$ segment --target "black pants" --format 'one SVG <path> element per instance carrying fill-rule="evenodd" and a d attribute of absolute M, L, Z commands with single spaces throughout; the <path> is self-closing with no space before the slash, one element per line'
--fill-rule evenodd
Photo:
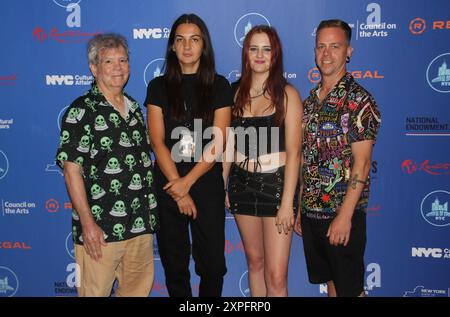
<path fill-rule="evenodd" d="M 224 192 L 218 191 L 211 192 L 211 189 L 204 188 L 203 192 L 197 188 L 190 192 L 197 209 L 197 218 L 194 220 L 190 217 L 181 214 L 175 201 L 164 193 L 160 193 L 158 201 L 160 216 L 160 228 L 157 234 L 158 247 L 165 274 L 169 297 L 192 297 L 190 282 L 189 264 L 191 251 L 189 235 L 189 224 L 191 229 L 192 241 L 192 253 L 195 263 L 195 271 L 200 276 L 199 297 L 220 297 L 222 292 L 223 280 L 226 270 L 224 251 L 225 239 L 225 221 Z"/>

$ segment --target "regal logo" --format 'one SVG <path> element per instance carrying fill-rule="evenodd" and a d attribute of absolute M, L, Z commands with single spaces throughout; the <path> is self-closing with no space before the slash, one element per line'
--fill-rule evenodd
<path fill-rule="evenodd" d="M 383 79 L 385 75 L 379 74 L 378 70 L 371 71 L 369 70 L 364 71 L 356 70 L 358 71 L 353 71 L 351 72 L 352 76 L 356 79 Z"/>
<path fill-rule="evenodd" d="M 320 82 L 321 78 L 320 72 L 319 72 L 318 68 L 312 68 L 308 73 L 308 78 L 311 83 L 316 83 Z"/>
<path fill-rule="evenodd" d="M 4 242 L 0 242 L 0 249 L 13 249 L 30 250 L 31 248 L 31 246 L 27 245 L 26 242 L 16 242 L 2 241 Z"/>
<path fill-rule="evenodd" d="M 412 34 L 417 35 L 421 34 L 425 31 L 426 27 L 426 21 L 420 18 L 416 18 L 412 20 L 409 25 L 409 30 L 410 30 Z"/>
<path fill-rule="evenodd" d="M 448 21 L 433 21 L 433 30 L 450 30 L 450 20 L 446 20 Z"/>
<path fill-rule="evenodd" d="M 417 17 L 412 20 L 411 21 L 409 25 L 409 29 L 412 34 L 415 35 L 420 35 L 424 33 L 426 29 L 427 25 L 425 20 Z M 434 20 L 436 21 L 432 21 L 430 30 L 434 31 L 441 30 L 450 30 L 450 20 L 445 21 L 443 20 Z"/>
<path fill-rule="evenodd" d="M 59 209 L 59 202 L 56 200 L 52 198 L 50 199 L 48 199 L 45 204 L 45 208 L 46 208 L 48 212 L 53 213 L 57 212 Z"/>
<path fill-rule="evenodd" d="M 379 70 L 353 70 L 355 71 L 350 71 L 352 75 L 355 79 L 384 79 L 384 77 Z M 316 68 L 312 68 L 308 73 L 308 80 L 312 83 L 316 83 L 320 82 L 321 78 L 320 71 Z"/>

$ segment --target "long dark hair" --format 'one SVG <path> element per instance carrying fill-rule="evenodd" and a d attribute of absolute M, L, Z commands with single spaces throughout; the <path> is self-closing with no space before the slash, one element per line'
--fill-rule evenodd
<path fill-rule="evenodd" d="M 275 109 L 275 124 L 280 126 L 284 120 L 285 116 L 285 93 L 285 88 L 287 82 L 283 75 L 283 60 L 281 42 L 275 29 L 272 27 L 264 25 L 259 25 L 252 28 L 247 34 L 243 43 L 242 56 L 242 68 L 239 89 L 236 96 L 235 105 L 233 109 L 233 116 L 242 118 L 245 106 L 251 104 L 250 92 L 252 76 L 252 72 L 250 66 L 248 54 L 249 54 L 250 41 L 253 35 L 259 33 L 266 33 L 270 42 L 272 55 L 268 78 L 265 84 L 265 91 L 271 99 L 271 104 Z"/>
<path fill-rule="evenodd" d="M 203 20 L 195 14 L 182 14 L 172 25 L 166 51 L 166 60 L 164 68 L 166 86 L 168 93 L 168 100 L 171 111 L 171 119 L 179 121 L 184 118 L 184 101 L 181 84 L 182 78 L 182 70 L 175 52 L 172 50 L 175 39 L 176 31 L 180 24 L 189 23 L 195 24 L 200 30 L 203 43 L 203 47 L 201 56 L 199 68 L 197 72 L 198 80 L 198 86 L 196 87 L 198 99 L 197 100 L 197 107 L 192 108 L 194 118 L 201 118 L 205 120 L 212 120 L 213 114 L 210 106 L 212 102 L 212 93 L 215 75 L 215 63 L 214 54 L 208 29 Z"/>

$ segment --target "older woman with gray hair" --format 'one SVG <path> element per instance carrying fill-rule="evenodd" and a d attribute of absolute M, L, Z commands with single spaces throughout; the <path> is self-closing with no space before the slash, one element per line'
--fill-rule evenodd
<path fill-rule="evenodd" d="M 89 67 L 95 79 L 90 90 L 75 100 L 67 110 L 62 120 L 60 144 L 56 156 L 57 163 L 63 169 L 66 186 L 73 206 L 72 229 L 76 260 L 80 273 L 77 289 L 79 296 L 110 296 L 113 284 L 117 278 L 118 286 L 115 292 L 116 296 L 149 296 L 154 277 L 152 235 L 158 227 L 157 206 L 154 193 L 152 167 L 149 159 L 150 149 L 145 122 L 139 104 L 123 90 L 130 75 L 128 44 L 122 35 L 109 33 L 97 35 L 90 40 L 87 48 Z"/>

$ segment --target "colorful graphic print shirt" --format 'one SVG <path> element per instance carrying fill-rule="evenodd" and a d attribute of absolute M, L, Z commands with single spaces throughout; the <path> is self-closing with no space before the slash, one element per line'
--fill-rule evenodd
<path fill-rule="evenodd" d="M 94 82 L 91 89 L 72 103 L 62 118 L 60 140 L 60 144 L 56 156 L 56 162 L 62 169 L 65 161 L 73 162 L 81 166 L 83 171 L 83 178 L 88 201 L 94 219 L 103 231 L 106 243 L 130 239 L 142 234 L 155 232 L 158 226 L 157 204 L 153 182 L 152 163 L 149 156 L 151 151 L 143 115 L 137 102 L 124 92 L 125 102 L 128 109 L 126 121 L 104 97 Z M 82 229 L 77 212 L 73 208 L 72 217 L 72 227 L 74 243 L 83 244 Z"/>
<path fill-rule="evenodd" d="M 356 82 L 350 73 L 347 73 L 330 92 L 323 101 L 319 103 L 318 92 L 321 88 L 321 83 L 311 91 L 309 96 L 304 103 L 303 129 L 304 127 L 303 150 L 304 163 L 302 169 L 303 174 L 302 213 L 310 218 L 319 219 L 328 219 L 336 217 L 336 210 L 343 202 L 347 189 L 353 162 L 351 147 L 351 143 L 367 140 L 376 140 L 377 133 L 380 125 L 380 113 L 372 96 L 361 86 Z M 368 178 L 355 210 L 366 210 L 368 200 L 370 183 Z"/>

